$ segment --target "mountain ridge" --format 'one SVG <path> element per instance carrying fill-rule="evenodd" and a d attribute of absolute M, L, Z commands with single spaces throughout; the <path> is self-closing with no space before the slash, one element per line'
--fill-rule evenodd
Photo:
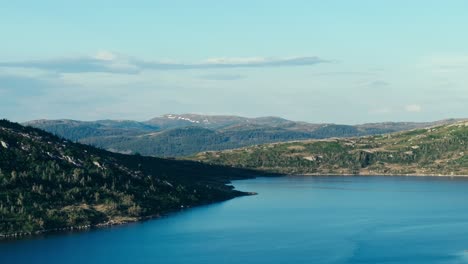
<path fill-rule="evenodd" d="M 148 156 L 173 157 L 190 155 L 201 151 L 230 149 L 258 144 L 295 140 L 358 136 L 387 133 L 429 126 L 442 123 L 453 123 L 457 119 L 450 119 L 433 122 L 390 122 L 355 125 L 327 124 L 314 124 L 301 121 L 297 122 L 277 117 L 267 117 L 249 118 L 237 116 L 215 116 L 191 114 L 167 114 L 147 121 L 142 122 L 127 120 L 110 120 L 88 121 L 66 120 L 49 120 L 31 121 L 23 124 L 42 129 L 65 138 L 116 152 L 127 153 L 137 153 Z M 193 127 L 193 134 L 187 133 L 189 127 Z M 170 135 L 177 135 L 177 137 L 170 137 Z"/>

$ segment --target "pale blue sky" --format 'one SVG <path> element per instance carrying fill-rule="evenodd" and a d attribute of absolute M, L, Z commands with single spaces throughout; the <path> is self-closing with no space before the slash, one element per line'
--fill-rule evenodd
<path fill-rule="evenodd" d="M 110 118 L 143 120 L 166 113 L 234 114 L 248 116 L 274 115 L 296 120 L 315 122 L 357 123 L 384 121 L 419 121 L 468 116 L 468 36 L 465 31 L 468 26 L 468 1 L 385 1 L 381 0 L 327 1 L 66 1 L 0 1 L 0 116 L 19 121 L 42 118 L 68 118 L 89 120 Z"/>

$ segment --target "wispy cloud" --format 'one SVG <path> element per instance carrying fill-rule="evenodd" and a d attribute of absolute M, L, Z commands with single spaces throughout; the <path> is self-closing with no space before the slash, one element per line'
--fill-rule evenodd
<path fill-rule="evenodd" d="M 364 76 L 375 75 L 375 72 L 369 71 L 329 71 L 327 72 L 322 72 L 310 73 L 310 75 L 317 76 Z"/>
<path fill-rule="evenodd" d="M 0 67 L 40 69 L 62 73 L 82 73 L 97 72 L 120 73 L 132 74 L 147 70 L 179 70 L 202 69 L 244 68 L 265 67 L 281 67 L 308 66 L 331 62 L 317 57 L 298 57 L 276 58 L 255 57 L 253 58 L 218 58 L 208 59 L 201 62 L 193 63 L 150 61 L 124 56 L 106 51 L 102 51 L 93 56 L 54 59 L 46 60 L 36 60 L 16 61 L 0 62 Z"/>
<path fill-rule="evenodd" d="M 51 71 L 62 73 L 83 73 L 98 72 L 121 73 L 126 73 L 130 74 L 139 72 L 141 69 L 136 65 L 130 61 L 121 59 L 117 59 L 109 54 L 98 54 L 93 57 L 64 58 L 47 60 L 32 60 L 26 61 L 4 62 L 0 62 L 0 67 L 19 68 L 27 68 Z"/>
<path fill-rule="evenodd" d="M 411 104 L 406 106 L 405 105 L 405 109 L 407 112 L 411 112 L 415 113 L 420 112 L 422 111 L 422 107 L 420 105 L 416 104 Z"/>
<path fill-rule="evenodd" d="M 372 114 L 388 114 L 393 112 L 391 108 L 389 107 L 381 106 L 383 107 L 379 107 L 371 109 L 370 112 Z"/>
<path fill-rule="evenodd" d="M 230 81 L 239 80 L 245 78 L 243 75 L 235 74 L 210 74 L 206 75 L 203 75 L 199 77 L 200 79 L 218 81 Z"/>
<path fill-rule="evenodd" d="M 440 74 L 451 74 L 460 73 L 465 75 L 468 68 L 468 54 L 447 54 L 445 55 L 439 55 L 423 58 L 421 62 L 417 65 L 420 69 L 424 69 L 429 70 L 433 73 Z"/>
<path fill-rule="evenodd" d="M 370 87 L 375 88 L 382 88 L 387 87 L 391 84 L 389 82 L 380 80 L 376 80 L 369 83 L 369 85 Z"/>

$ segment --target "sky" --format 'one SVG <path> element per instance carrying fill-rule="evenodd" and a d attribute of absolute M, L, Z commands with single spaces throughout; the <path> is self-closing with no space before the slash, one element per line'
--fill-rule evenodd
<path fill-rule="evenodd" d="M 468 15 L 468 1 L 391 0 L 249 1 L 198 0 L 144 1 L 69 0 L 13 1 L 0 0 L 0 117 L 19 122 L 37 119 L 74 119 L 83 120 L 120 119 L 145 120 L 168 113 L 185 113 L 238 115 L 250 117 L 275 116 L 301 121 L 351 124 L 390 121 L 430 121 L 448 118 L 468 118 Z"/>

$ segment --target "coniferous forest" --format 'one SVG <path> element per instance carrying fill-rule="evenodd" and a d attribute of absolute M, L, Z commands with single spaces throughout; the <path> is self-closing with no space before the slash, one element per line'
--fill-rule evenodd
<path fill-rule="evenodd" d="M 5 236 L 12 236 L 37 232 L 75 228 L 87 228 L 92 226 L 124 223 L 148 217 L 152 217 L 183 208 L 227 199 L 246 194 L 235 190 L 225 184 L 234 179 L 253 177 L 256 172 L 216 166 L 210 166 L 198 162 L 161 159 L 136 155 L 127 155 L 112 153 L 81 144 L 73 143 L 38 129 L 23 126 L 1 119 L 0 124 L 0 235 Z"/>

